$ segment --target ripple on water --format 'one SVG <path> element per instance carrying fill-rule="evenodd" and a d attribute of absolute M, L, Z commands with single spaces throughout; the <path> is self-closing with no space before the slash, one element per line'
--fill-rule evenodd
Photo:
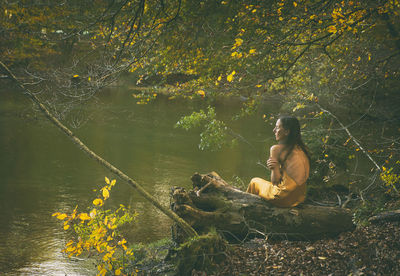
<path fill-rule="evenodd" d="M 53 226 L 49 228 L 49 224 L 44 224 L 36 217 L 44 214 L 33 214 L 28 217 L 19 217 L 10 223 L 8 231 L 3 231 L 0 241 L 0 272 L 4 272 L 7 275 L 94 275 L 96 270 L 94 264 L 91 259 L 72 258 L 70 259 L 61 252 L 65 244 L 64 234 L 59 230 L 59 226 L 56 221 Z"/>

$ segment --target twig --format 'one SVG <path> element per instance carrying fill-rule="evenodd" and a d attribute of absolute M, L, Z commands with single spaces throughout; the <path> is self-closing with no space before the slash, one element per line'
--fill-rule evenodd
<path fill-rule="evenodd" d="M 211 181 L 204 186 L 199 190 L 196 192 L 196 195 L 199 197 L 203 191 L 209 187 L 211 185 L 215 183 L 215 181 L 213 178 Z"/>
<path fill-rule="evenodd" d="M 338 204 L 340 208 L 341 205 L 341 200 L 340 196 L 336 193 L 336 195 L 338 199 Z"/>
<path fill-rule="evenodd" d="M 348 196 L 347 197 L 346 201 L 341 205 L 341 208 L 345 208 L 347 205 L 351 200 L 353 193 L 350 192 Z"/>

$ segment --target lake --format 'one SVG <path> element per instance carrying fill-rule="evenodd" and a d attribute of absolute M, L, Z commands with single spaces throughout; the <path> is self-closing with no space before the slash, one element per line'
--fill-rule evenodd
<path fill-rule="evenodd" d="M 75 258 L 68 259 L 61 251 L 67 238 L 60 223 L 50 215 L 56 211 L 71 212 L 77 204 L 83 212 L 95 197 L 93 190 L 103 186 L 105 176 L 114 180 L 114 176 L 78 149 L 63 133 L 48 121 L 20 91 L 1 89 L 0 94 L 0 177 L 0 272 L 10 275 L 93 275 L 96 269 L 90 260 Z M 104 90 L 97 97 L 82 107 L 71 111 L 64 122 L 91 149 L 135 180 L 165 206 L 169 206 L 169 193 L 172 186 L 191 187 L 190 177 L 196 172 L 205 173 L 216 170 L 226 181 L 245 186 L 253 176 L 266 176 L 266 169 L 256 163 L 266 161 L 267 148 L 273 143 L 272 126 L 264 122 L 261 113 L 229 123 L 232 130 L 242 136 L 246 143 L 240 141 L 236 147 L 228 147 L 216 152 L 198 150 L 200 130 L 186 131 L 173 127 L 180 117 L 205 108 L 210 104 L 215 107 L 219 118 L 229 121 L 234 111 L 240 103 L 240 99 L 228 99 L 212 100 L 199 98 L 191 101 L 183 99 L 169 100 L 167 96 L 159 96 L 147 105 L 138 105 L 132 95 L 134 91 L 127 87 L 117 87 Z M 107 206 L 112 208 L 122 204 L 131 206 L 139 215 L 128 238 L 130 242 L 150 242 L 170 236 L 171 220 L 147 202 L 133 189 L 117 178 L 117 183 L 112 192 Z M 276 101 L 266 102 L 262 111 L 278 111 L 279 105 Z"/>

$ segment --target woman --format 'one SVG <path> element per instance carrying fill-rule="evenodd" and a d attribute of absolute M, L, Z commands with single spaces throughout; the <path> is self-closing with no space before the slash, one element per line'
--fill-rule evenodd
<path fill-rule="evenodd" d="M 295 117 L 289 116 L 282 116 L 277 121 L 274 130 L 275 137 L 279 144 L 270 147 L 270 157 L 267 162 L 267 166 L 271 171 L 271 182 L 265 180 L 257 177 L 252 179 L 247 189 L 247 192 L 258 195 L 270 201 L 276 206 L 281 207 L 293 207 L 301 203 L 305 200 L 306 190 L 306 180 L 308 179 L 310 167 L 310 158 L 307 148 L 302 141 L 301 137 L 299 121 Z"/>

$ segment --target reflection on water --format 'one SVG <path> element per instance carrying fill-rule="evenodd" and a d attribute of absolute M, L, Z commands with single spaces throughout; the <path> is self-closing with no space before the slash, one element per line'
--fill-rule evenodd
<path fill-rule="evenodd" d="M 73 257 L 69 259 L 62 253 L 60 252 L 60 248 L 64 247 L 65 241 L 64 239 L 51 239 L 49 242 L 48 236 L 46 240 L 42 242 L 38 245 L 43 252 L 38 252 L 38 255 L 29 260 L 25 265 L 8 272 L 7 275 L 63 275 L 94 275 L 94 271 L 96 271 L 94 262 L 90 260 L 86 259 Z M 47 249 L 42 247 L 47 244 Z"/>
<path fill-rule="evenodd" d="M 32 104 L 16 91 L 0 91 L 0 222 L 0 271 L 9 275 L 92 275 L 95 268 L 90 260 L 68 259 L 61 252 L 66 238 L 59 223 L 50 215 L 57 211 L 72 211 L 78 204 L 83 211 L 95 196 L 92 190 L 101 186 L 105 176 L 112 177 L 107 171 L 80 151 L 57 129 L 39 114 L 32 110 Z M 147 106 L 136 105 L 134 99 L 126 89 L 112 89 L 101 96 L 100 101 L 86 106 L 84 111 L 73 112 L 67 120 L 72 127 L 81 126 L 74 131 L 89 147 L 133 178 L 167 207 L 169 203 L 169 193 L 172 186 L 191 187 L 190 178 L 193 173 L 215 170 L 224 178 L 229 181 L 238 176 L 246 183 L 253 175 L 264 176 L 265 169 L 255 164 L 265 155 L 271 137 L 271 127 L 262 122 L 261 116 L 232 123 L 233 130 L 243 135 L 255 148 L 242 144 L 238 147 L 215 153 L 198 151 L 197 146 L 199 138 L 198 132 L 186 132 L 172 127 L 180 117 L 208 106 L 205 102 L 170 101 L 161 97 Z M 147 242 L 169 236 L 171 221 L 146 201 L 127 185 L 117 179 L 117 184 L 108 203 L 112 207 L 121 204 L 130 205 L 140 214 L 129 236 L 129 240 Z M 226 119 L 230 116 L 234 103 L 215 103 L 217 112 Z"/>

